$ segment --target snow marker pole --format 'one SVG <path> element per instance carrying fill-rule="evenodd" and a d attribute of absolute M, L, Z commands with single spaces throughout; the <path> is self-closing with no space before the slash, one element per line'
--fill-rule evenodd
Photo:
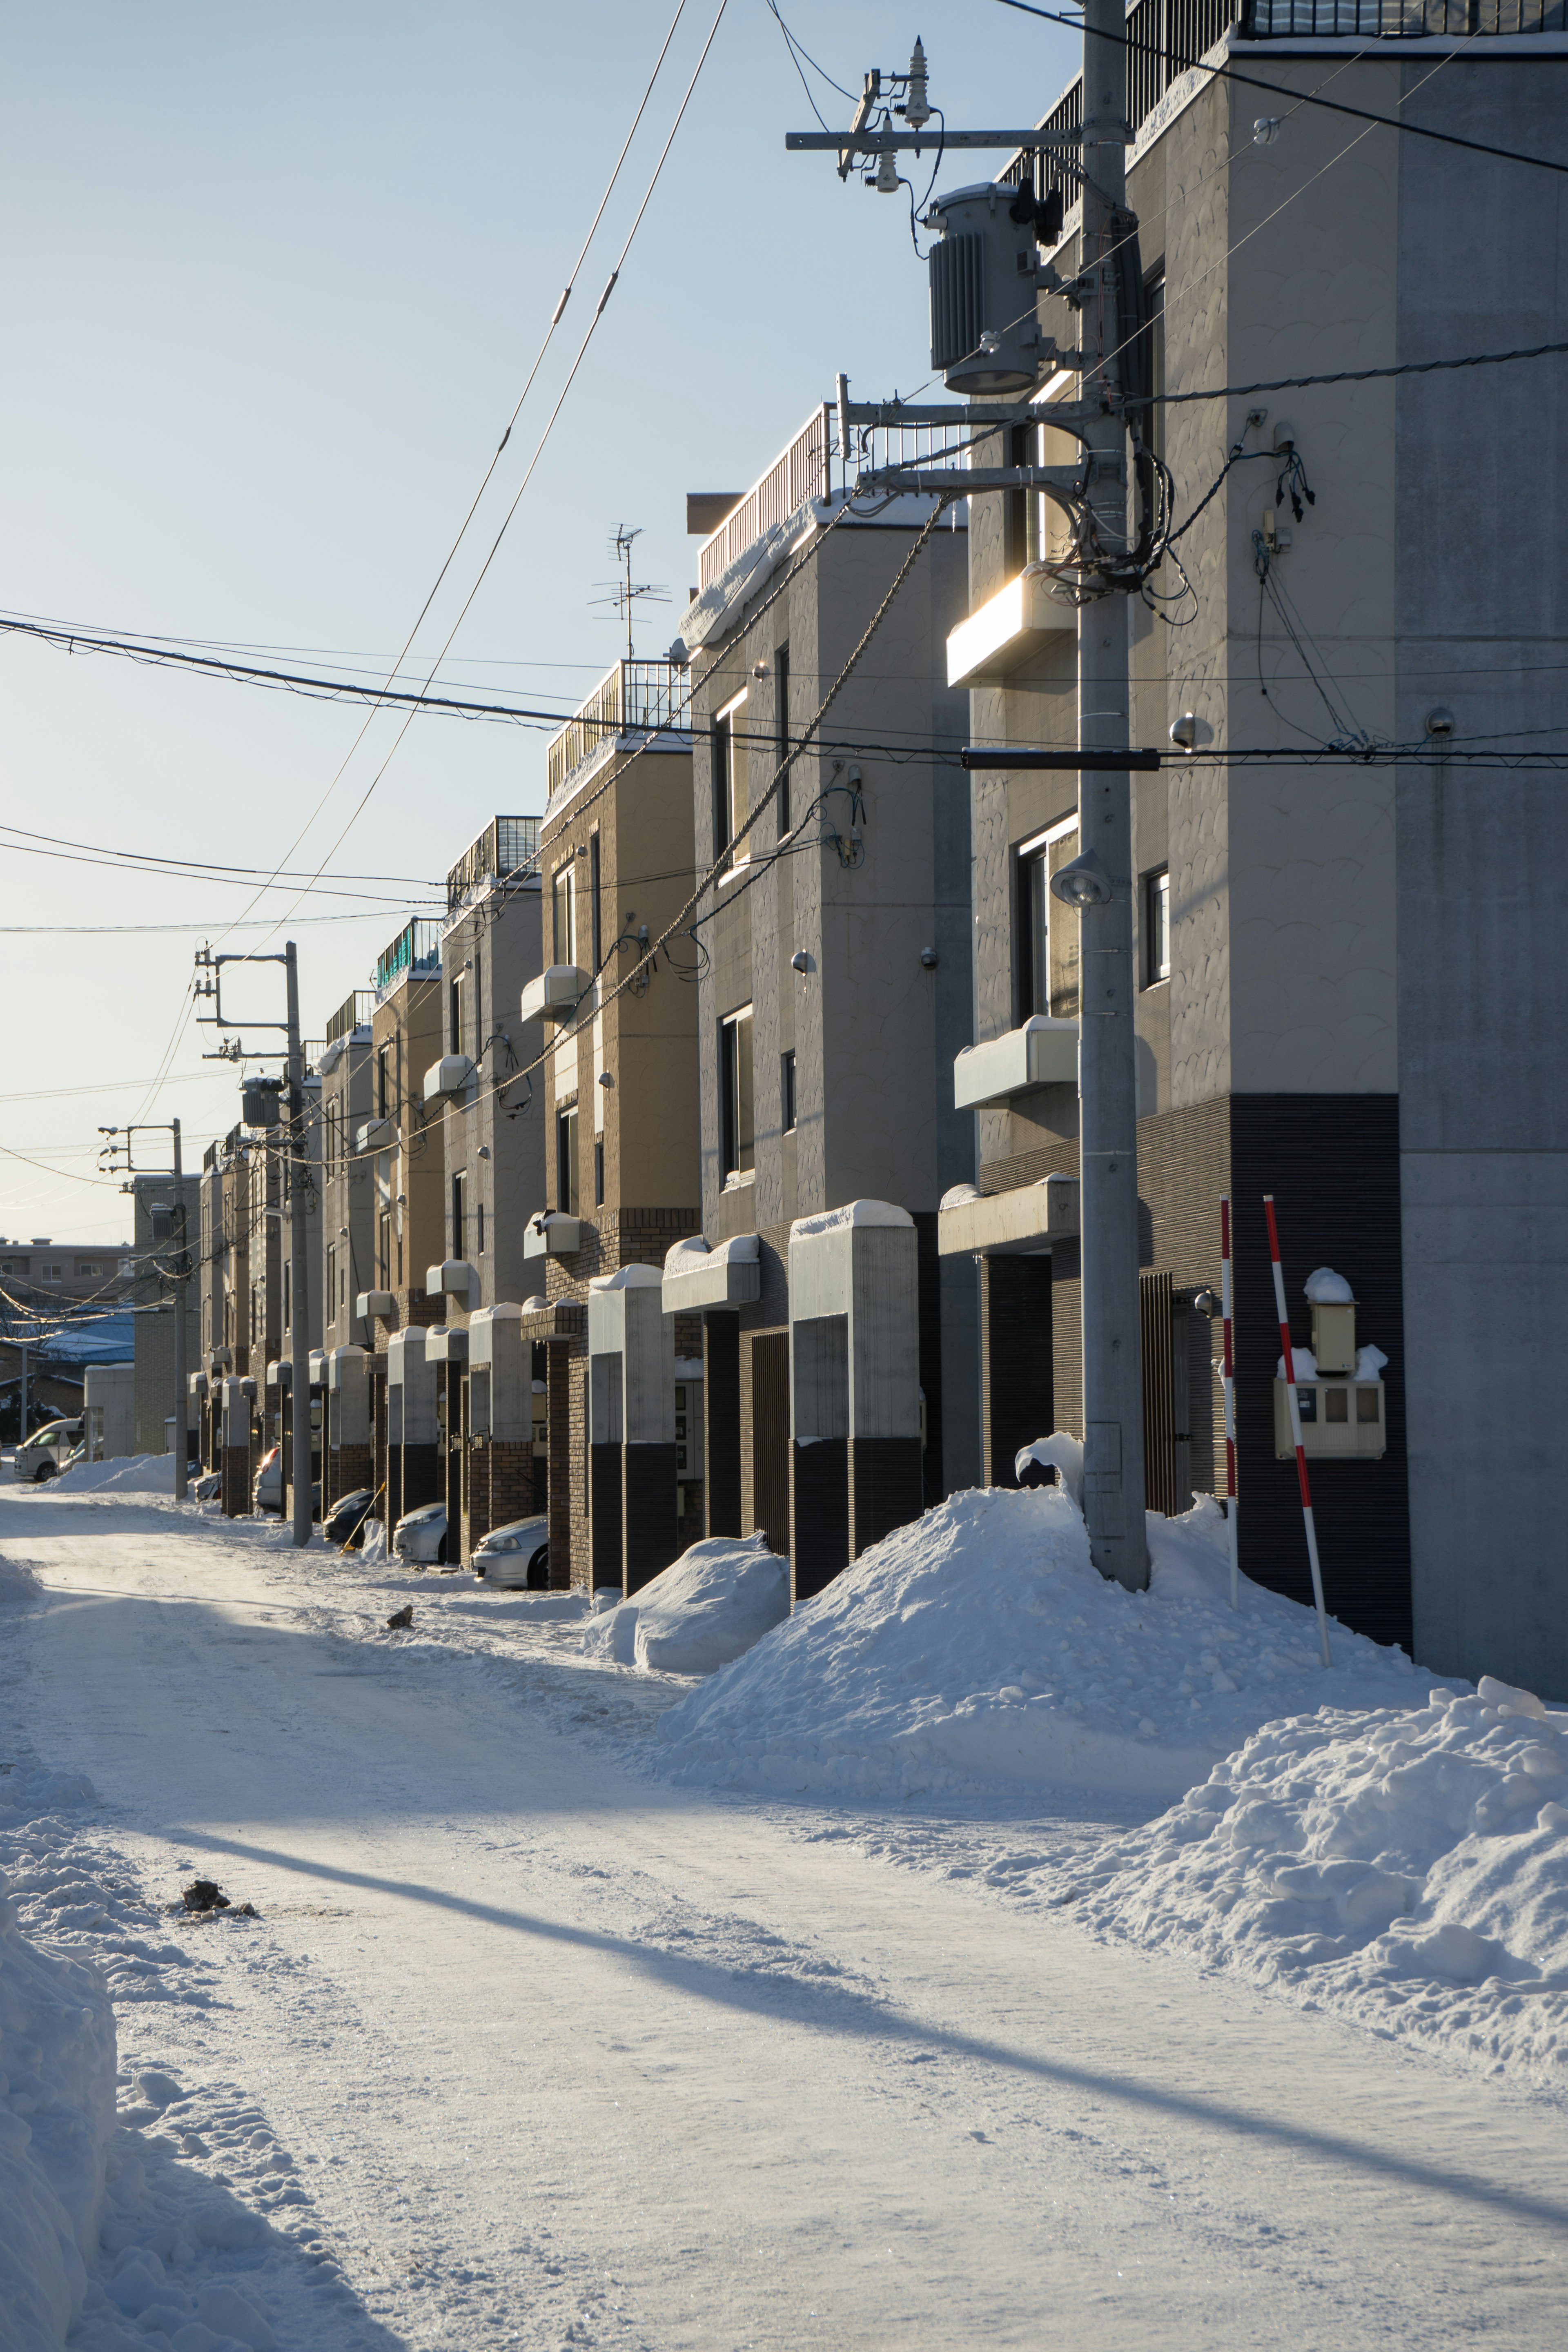
<path fill-rule="evenodd" d="M 1239 1610 L 1239 1585 L 1237 1460 L 1235 1415 L 1230 1197 L 1221 1196 L 1223 1379 L 1227 1532 L 1230 1573 L 1230 1595 L 1232 1610 Z"/>
<path fill-rule="evenodd" d="M 1293 1358 L 1273 1198 L 1269 1193 L 1264 1199 L 1290 1421 L 1303 1512 L 1306 1538 L 1319 1624 L 1322 1663 L 1326 1667 L 1331 1664 L 1321 1570 L 1294 1371 Z"/>

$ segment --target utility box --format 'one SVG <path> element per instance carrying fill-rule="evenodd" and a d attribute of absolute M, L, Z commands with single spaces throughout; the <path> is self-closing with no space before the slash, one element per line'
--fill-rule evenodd
<path fill-rule="evenodd" d="M 1304 1454 L 1310 1459 L 1377 1459 L 1384 1454 L 1386 1442 L 1385 1387 L 1382 1381 L 1357 1381 L 1321 1378 L 1313 1381 L 1299 1381 L 1296 1384 Z M 1274 1382 L 1276 1456 L 1282 1461 L 1293 1458 L 1294 1449 L 1289 1416 L 1289 1384 L 1278 1377 Z M 1338 1307 L 1329 1311 L 1342 1315 L 1348 1310 Z"/>
<path fill-rule="evenodd" d="M 84 1435 L 87 1459 L 91 1463 L 127 1456 L 135 1454 L 134 1364 L 89 1365 L 84 1371 Z"/>
<path fill-rule="evenodd" d="M 1357 1357 L 1356 1332 L 1356 1304 L 1353 1300 L 1342 1303 L 1311 1303 L 1312 1352 L 1319 1373 L 1354 1375 Z"/>

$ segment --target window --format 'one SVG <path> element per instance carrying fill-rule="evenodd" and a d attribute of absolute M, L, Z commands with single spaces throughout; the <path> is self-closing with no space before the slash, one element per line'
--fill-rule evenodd
<path fill-rule="evenodd" d="M 1073 1019 L 1079 1013 L 1079 919 L 1074 911 L 1050 897 L 1049 878 L 1078 854 L 1077 821 L 1073 818 L 1020 846 L 1016 853 L 1015 959 L 1019 1024 L 1036 1015 Z"/>
<path fill-rule="evenodd" d="M 725 1180 L 752 1171 L 754 1166 L 754 1139 L 752 1007 L 747 1007 L 722 1022 L 720 1030 L 722 1171 Z"/>
<path fill-rule="evenodd" d="M 1144 876 L 1142 887 L 1143 983 L 1146 988 L 1170 979 L 1169 872 L 1166 867 Z"/>
<path fill-rule="evenodd" d="M 475 1213 L 476 1237 L 476 1255 L 482 1257 L 485 1253 L 486 1243 L 485 1231 L 485 1208 L 482 1199 L 476 1203 Z"/>
<path fill-rule="evenodd" d="M 45 1280 L 60 1280 L 64 1278 L 64 1265 L 58 1263 L 53 1263 L 43 1265 L 42 1276 Z"/>
<path fill-rule="evenodd" d="M 1151 382 L 1150 390 L 1158 395 L 1166 390 L 1165 278 L 1162 272 L 1148 283 L 1146 293 Z M 1165 407 L 1157 404 L 1150 409 L 1143 435 L 1153 456 L 1163 462 L 1165 456 Z"/>
<path fill-rule="evenodd" d="M 596 974 L 601 968 L 604 961 L 603 938 L 601 836 L 596 827 L 590 835 L 588 847 L 590 919 L 592 970 Z"/>
<path fill-rule="evenodd" d="M 451 1226 L 450 1255 L 453 1259 L 460 1261 L 466 1257 L 467 1171 L 454 1173 L 451 1183 Z"/>
<path fill-rule="evenodd" d="M 577 961 L 576 947 L 574 864 L 567 863 L 556 870 L 552 884 L 552 958 L 556 964 L 574 965 Z"/>
<path fill-rule="evenodd" d="M 747 696 L 742 693 L 717 715 L 712 726 L 712 763 L 714 799 L 714 855 L 717 859 L 732 843 L 750 809 L 742 714 Z"/>
<path fill-rule="evenodd" d="M 283 1268 L 283 1325 L 286 1331 L 291 1328 L 291 1264 L 286 1260 Z"/>
<path fill-rule="evenodd" d="M 460 977 L 452 981 L 449 987 L 448 1053 L 454 1055 L 463 1054 L 465 1027 L 464 1015 L 464 981 Z"/>
<path fill-rule="evenodd" d="M 392 1286 L 392 1251 L 391 1232 L 392 1223 L 390 1211 L 382 1214 L 379 1220 L 378 1258 L 381 1289 L 389 1290 Z"/>
<path fill-rule="evenodd" d="M 77 1259 L 75 1265 L 75 1271 L 77 1278 L 97 1277 L 103 1270 L 98 1261 Z"/>
<path fill-rule="evenodd" d="M 602 1138 L 595 1139 L 594 1150 L 595 1200 L 596 1205 L 603 1205 L 605 1202 L 605 1147 Z"/>
<path fill-rule="evenodd" d="M 578 1113 L 576 1104 L 557 1113 L 556 1147 L 556 1181 L 557 1209 L 559 1213 L 574 1216 L 579 1213 L 579 1192 L 577 1144 Z"/>
<path fill-rule="evenodd" d="M 391 1117 L 394 1096 L 392 1062 L 393 1047 L 388 1044 L 378 1048 L 376 1059 L 376 1118 L 384 1120 Z"/>
<path fill-rule="evenodd" d="M 326 1255 L 326 1284 L 329 1320 L 335 1317 L 338 1299 L 338 1285 L 337 1269 L 338 1251 L 335 1244 L 328 1244 Z"/>
<path fill-rule="evenodd" d="M 473 1018 L 473 1058 L 477 1062 L 480 1059 L 488 1034 L 485 1017 L 482 982 L 482 948 L 476 942 L 473 959 L 473 979 L 472 998 Z"/>
<path fill-rule="evenodd" d="M 795 1054 L 793 1049 L 781 1055 L 781 1120 L 783 1130 L 787 1133 L 793 1130 L 796 1124 L 796 1084 Z"/>
<path fill-rule="evenodd" d="M 1009 575 L 1021 572 L 1027 564 L 1039 561 L 1043 553 L 1043 494 L 1016 488 L 1006 492 L 1005 530 L 1006 537 L 1005 560 Z M 1025 425 L 1010 428 L 1007 438 L 1009 466 L 1023 467 L 1039 462 L 1039 433 L 1037 427 Z"/>
<path fill-rule="evenodd" d="M 782 767 L 789 753 L 789 708 L 790 656 L 788 644 L 784 644 L 774 651 L 774 667 L 775 766 Z M 780 785 L 777 796 L 777 835 L 782 840 L 790 828 L 790 777 L 786 774 Z"/>

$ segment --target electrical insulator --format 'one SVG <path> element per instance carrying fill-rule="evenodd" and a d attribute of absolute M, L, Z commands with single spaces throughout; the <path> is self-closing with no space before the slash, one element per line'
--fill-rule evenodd
<path fill-rule="evenodd" d="M 911 129 L 918 131 L 931 119 L 931 110 L 928 101 L 928 79 L 926 57 L 921 41 L 917 36 L 910 63 L 907 103 L 903 110 L 905 119 Z"/>

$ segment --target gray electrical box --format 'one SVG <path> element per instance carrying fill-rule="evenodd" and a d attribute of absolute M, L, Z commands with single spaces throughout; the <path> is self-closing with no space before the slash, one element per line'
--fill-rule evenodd
<path fill-rule="evenodd" d="M 1004 395 L 1033 388 L 1038 380 L 1044 342 L 1037 325 L 1035 273 L 1037 264 L 1035 203 L 1032 194 L 1005 183 L 982 183 L 938 197 L 925 216 L 927 226 L 941 232 L 929 255 L 932 364 L 952 392 L 973 398 Z"/>

